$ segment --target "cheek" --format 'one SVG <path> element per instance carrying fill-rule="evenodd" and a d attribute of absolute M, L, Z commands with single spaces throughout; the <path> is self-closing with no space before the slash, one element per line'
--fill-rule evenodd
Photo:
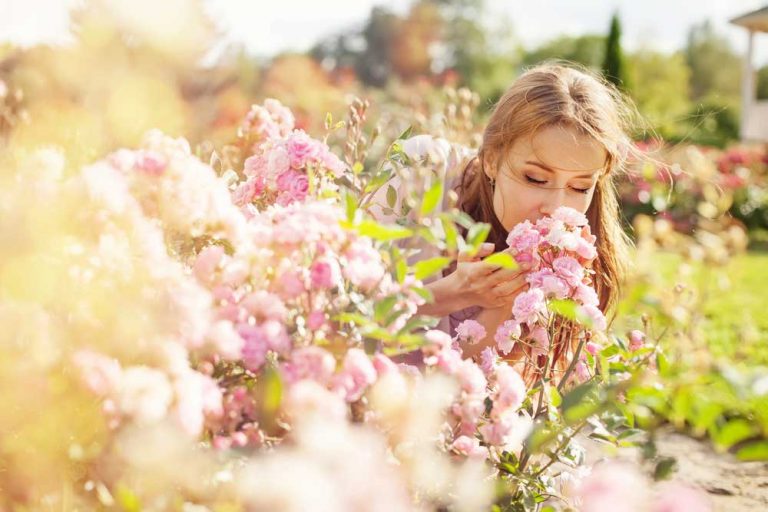
<path fill-rule="evenodd" d="M 592 199 L 593 193 L 589 194 L 570 194 L 571 197 L 568 198 L 565 205 L 578 211 L 585 214 L 588 209 Z"/>
<path fill-rule="evenodd" d="M 537 212 L 539 206 L 545 197 L 542 193 L 542 191 L 532 187 L 523 187 L 514 183 L 509 183 L 501 187 L 497 187 L 494 194 L 494 209 L 497 216 L 504 227 L 509 230 L 520 222 L 527 219 L 533 221 L 538 217 Z"/>

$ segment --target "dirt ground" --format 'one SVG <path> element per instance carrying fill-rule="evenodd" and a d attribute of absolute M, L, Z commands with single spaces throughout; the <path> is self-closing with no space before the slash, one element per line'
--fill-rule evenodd
<path fill-rule="evenodd" d="M 657 446 L 659 455 L 676 457 L 677 461 L 677 470 L 671 478 L 688 484 L 706 492 L 710 498 L 715 512 L 768 511 L 768 462 L 741 462 L 729 453 L 716 453 L 707 441 L 698 440 L 669 430 L 663 430 L 657 437 Z M 635 462 L 639 460 L 639 454 L 635 449 L 619 452 L 619 458 Z M 600 456 L 603 450 L 591 442 L 588 443 L 588 459 Z"/>

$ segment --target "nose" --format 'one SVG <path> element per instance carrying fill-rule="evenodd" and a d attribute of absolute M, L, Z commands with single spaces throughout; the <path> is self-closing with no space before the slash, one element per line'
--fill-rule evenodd
<path fill-rule="evenodd" d="M 564 188 L 555 188 L 548 191 L 548 192 L 540 204 L 539 211 L 542 215 L 551 215 L 558 207 L 566 205 L 566 197 Z"/>

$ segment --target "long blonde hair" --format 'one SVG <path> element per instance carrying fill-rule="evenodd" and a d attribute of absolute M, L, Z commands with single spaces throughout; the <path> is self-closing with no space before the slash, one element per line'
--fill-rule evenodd
<path fill-rule="evenodd" d="M 636 109 L 614 86 L 590 72 L 569 63 L 547 62 L 525 71 L 509 88 L 496 104 L 485 129 L 478 156 L 468 163 L 459 184 L 459 208 L 472 216 L 476 221 L 489 223 L 492 229 L 487 241 L 495 243 L 498 251 L 505 248 L 506 232 L 495 215 L 493 207 L 493 186 L 484 173 L 483 164 L 485 158 L 494 158 L 497 167 L 519 137 L 535 134 L 537 130 L 553 126 L 565 126 L 572 127 L 598 141 L 607 152 L 605 171 L 599 179 L 587 214 L 592 232 L 595 236 L 598 255 L 593 267 L 595 271 L 595 288 L 600 301 L 600 309 L 606 313 L 615 308 L 625 272 L 630 241 L 623 230 L 614 182 L 615 175 L 624 170 L 629 154 L 639 154 L 627 133 L 638 115 Z"/>

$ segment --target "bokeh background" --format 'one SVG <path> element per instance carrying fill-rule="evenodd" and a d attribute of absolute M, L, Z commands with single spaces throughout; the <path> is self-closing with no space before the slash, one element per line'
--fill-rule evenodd
<path fill-rule="evenodd" d="M 765 466 L 737 466 L 722 453 L 729 451 L 745 460 L 768 461 L 768 319 L 764 305 L 768 295 L 768 143 L 758 137 L 743 141 L 742 132 L 748 30 L 731 20 L 768 6 L 761 0 L 536 1 L 468 0 L 321 1 L 147 0 L 0 0 L 0 185 L 9 190 L 17 180 L 16 164 L 40 147 L 57 146 L 65 155 L 64 174 L 71 175 L 119 147 L 137 147 L 152 127 L 189 140 L 194 152 L 223 173 L 228 170 L 226 146 L 233 141 L 250 106 L 275 97 L 295 113 L 298 126 L 342 153 L 344 140 L 338 132 L 326 133 L 327 119 L 344 119 L 354 97 L 370 102 L 363 132 L 375 129 L 382 134 L 367 154 L 366 167 L 380 160 L 386 146 L 410 125 L 415 133 L 434 133 L 471 146 L 477 144 L 483 123 L 496 99 L 526 67 L 552 58 L 575 62 L 611 79 L 636 104 L 639 115 L 632 137 L 650 159 L 634 162 L 619 185 L 627 232 L 636 240 L 632 275 L 615 325 L 621 331 L 652 323 L 669 359 L 660 370 L 665 386 L 640 390 L 630 399 L 648 409 L 649 415 L 701 442 L 692 447 L 678 440 L 665 447 L 680 458 L 681 473 L 719 498 L 737 495 L 746 502 L 723 502 L 726 511 L 767 504 Z M 0 258 L 0 300 L 33 297 L 46 274 L 13 268 Z M 752 40 L 752 93 L 754 101 L 768 101 L 768 34 L 756 31 Z M 27 394 L 7 395 L 7 404 L 25 403 Z M 37 224 L 54 232 L 57 224 L 46 217 Z M 17 366 L 18 353 L 10 351 L 6 363 Z M 768 132 L 768 117 L 754 121 Z M 20 454 L 34 443 L 17 442 Z M 19 378 L 4 379 L 10 390 Z"/>

